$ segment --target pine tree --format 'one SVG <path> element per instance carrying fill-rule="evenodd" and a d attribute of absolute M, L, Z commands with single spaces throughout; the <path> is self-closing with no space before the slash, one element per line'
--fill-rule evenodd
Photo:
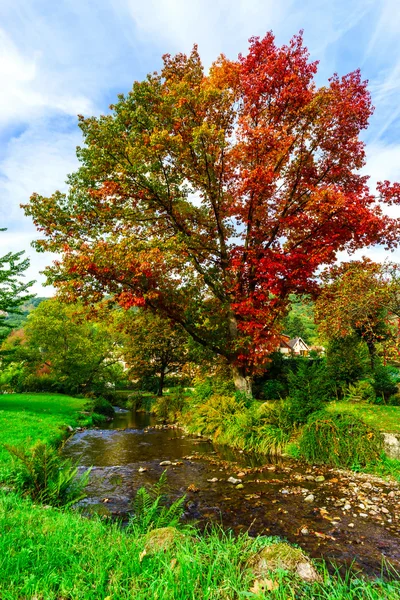
<path fill-rule="evenodd" d="M 30 281 L 26 283 L 19 280 L 19 278 L 24 276 L 24 272 L 28 269 L 30 263 L 28 258 L 21 258 L 25 251 L 21 251 L 16 253 L 9 252 L 0 258 L 0 340 L 4 338 L 7 334 L 12 325 L 7 321 L 7 317 L 11 314 L 20 314 L 19 307 L 34 296 L 26 292 L 35 281 Z"/>

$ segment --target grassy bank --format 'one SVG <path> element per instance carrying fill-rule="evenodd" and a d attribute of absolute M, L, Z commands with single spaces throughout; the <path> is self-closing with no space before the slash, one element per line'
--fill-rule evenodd
<path fill-rule="evenodd" d="M 352 404 L 344 402 L 328 402 L 323 404 L 321 409 L 309 414 L 302 424 L 294 422 L 289 405 L 283 401 L 265 402 L 215 394 L 205 398 L 198 397 L 196 393 L 178 401 L 173 394 L 157 400 L 152 408 L 158 416 L 170 422 L 179 421 L 190 433 L 200 434 L 211 439 L 215 444 L 226 445 L 238 450 L 268 455 L 273 454 L 282 454 L 314 464 L 325 464 L 338 467 L 360 470 L 382 476 L 391 476 L 400 481 L 400 461 L 388 458 L 383 451 L 383 444 L 379 431 L 400 431 L 400 407 L 371 405 L 366 403 Z"/>
<path fill-rule="evenodd" d="M 177 530 L 170 527 L 165 530 L 122 530 L 119 526 L 96 518 L 88 520 L 75 511 L 44 507 L 14 493 L 0 491 L 0 596 L 2 600 L 125 600 L 200 600 L 254 598 L 291 599 L 382 600 L 394 600 L 400 596 L 400 582 L 369 582 L 359 579 L 329 577 L 322 565 L 319 582 L 307 583 L 280 561 L 260 572 L 259 563 L 265 552 L 276 556 L 276 547 L 285 546 L 285 553 L 292 552 L 288 546 L 266 537 L 250 538 L 245 534 L 238 537 L 215 530 L 203 536 L 193 529 Z M 40 440 L 54 443 L 60 440 L 67 425 L 77 425 L 85 401 L 59 395 L 24 395 L 0 396 L 0 441 L 29 444 Z M 2 452 L 0 459 L 3 472 L 9 468 L 9 456 Z M 302 556 L 300 550 L 293 550 L 291 560 L 293 564 Z"/>
<path fill-rule="evenodd" d="M 368 582 L 357 579 L 349 580 L 330 578 L 322 571 L 323 583 L 306 583 L 284 569 L 257 578 L 253 566 L 255 556 L 274 541 L 265 537 L 252 539 L 244 535 L 236 537 L 216 531 L 204 537 L 194 532 L 176 535 L 174 541 L 165 545 L 151 545 L 149 535 L 122 532 L 116 525 L 107 525 L 98 520 L 87 520 L 74 513 L 39 507 L 10 494 L 0 496 L 0 595 L 3 600 L 16 600 L 36 597 L 45 600 L 132 600 L 199 600 L 253 598 L 265 597 L 282 600 L 301 598 L 305 600 L 314 598 L 344 600 L 394 600 L 400 596 L 400 583 Z M 255 593 L 264 586 L 273 587 L 267 594 Z"/>
<path fill-rule="evenodd" d="M 366 402 L 352 404 L 352 403 L 341 401 L 343 402 L 332 402 L 327 405 L 327 411 L 334 413 L 346 413 L 351 414 L 360 418 L 366 423 L 382 431 L 396 433 L 400 433 L 400 406 L 395 406 L 377 405 L 365 403 Z"/>
<path fill-rule="evenodd" d="M 0 395 L 0 478 L 4 479 L 11 464 L 11 458 L 8 452 L 3 448 L 2 444 L 30 446 L 39 440 L 51 444 L 57 444 L 65 435 L 67 426 L 74 427 L 85 418 L 81 414 L 87 401 L 59 394 L 8 394 Z"/>

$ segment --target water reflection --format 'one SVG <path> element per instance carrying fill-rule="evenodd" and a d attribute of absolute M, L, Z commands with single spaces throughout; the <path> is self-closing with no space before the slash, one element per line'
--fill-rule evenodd
<path fill-rule="evenodd" d="M 64 447 L 65 455 L 79 460 L 82 467 L 93 466 L 85 505 L 94 507 L 102 513 L 120 515 L 130 510 L 130 503 L 139 487 L 154 485 L 164 470 L 168 470 L 168 483 L 171 500 L 186 493 L 186 519 L 198 519 L 200 525 L 210 522 L 218 522 L 237 531 L 247 530 L 252 534 L 279 535 L 299 544 L 314 557 L 323 556 L 328 559 L 349 562 L 356 560 L 359 566 L 369 572 L 379 574 L 382 561 L 382 553 L 400 569 L 399 531 L 391 519 L 378 522 L 370 518 L 357 519 L 353 530 L 348 525 L 355 520 L 352 512 L 344 513 L 338 501 L 352 483 L 347 475 L 338 476 L 327 469 L 318 469 L 282 461 L 276 464 L 256 456 L 245 455 L 227 448 L 214 446 L 208 441 L 184 434 L 181 430 L 172 428 L 158 428 L 153 416 L 143 413 L 126 412 L 117 414 L 112 422 L 102 429 L 94 429 L 76 433 Z M 239 487 L 227 481 L 231 476 L 244 482 Z M 305 502 L 306 495 L 312 493 L 316 501 Z M 322 484 L 315 481 L 315 475 L 324 475 Z M 300 533 L 305 528 L 310 532 L 306 537 Z M 389 490 L 383 488 L 378 492 L 386 494 Z"/>

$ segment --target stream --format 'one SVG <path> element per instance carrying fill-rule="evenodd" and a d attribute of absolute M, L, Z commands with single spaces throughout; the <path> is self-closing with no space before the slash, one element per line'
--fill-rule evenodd
<path fill-rule="evenodd" d="M 95 513 L 126 519 L 131 509 L 131 502 L 138 488 L 154 484 L 167 469 L 168 493 L 172 500 L 186 493 L 185 520 L 195 520 L 201 528 L 210 523 L 217 523 L 238 533 L 246 530 L 251 535 L 274 535 L 298 544 L 312 557 L 325 559 L 329 563 L 352 568 L 373 576 L 391 573 L 391 565 L 400 572 L 400 489 L 397 484 L 383 482 L 373 476 L 308 465 L 281 459 L 275 462 L 214 445 L 202 438 L 186 434 L 182 430 L 172 426 L 159 425 L 151 415 L 118 410 L 113 420 L 101 429 L 78 431 L 65 443 L 63 455 L 79 461 L 81 471 L 92 465 L 89 485 L 86 489 L 87 496 L 80 504 L 85 514 Z M 241 481 L 228 482 L 231 477 Z"/>

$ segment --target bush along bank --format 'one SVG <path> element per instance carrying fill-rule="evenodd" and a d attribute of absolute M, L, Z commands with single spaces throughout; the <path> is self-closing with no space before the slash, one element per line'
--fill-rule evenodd
<path fill-rule="evenodd" d="M 81 600 L 137 599 L 188 600 L 233 600 L 239 598 L 303 599 L 372 600 L 395 600 L 400 594 L 399 581 L 368 580 L 339 574 L 329 575 L 323 564 L 315 565 L 302 550 L 276 538 L 264 536 L 252 538 L 245 534 L 235 536 L 216 527 L 202 534 L 192 527 L 181 524 L 180 517 L 183 511 L 183 498 L 168 506 L 158 485 L 156 490 L 139 490 L 133 504 L 134 512 L 127 528 L 123 529 L 116 523 L 84 518 L 74 511 L 43 507 L 12 493 L 0 493 L 0 593 L 2 600 L 34 598 Z"/>
<path fill-rule="evenodd" d="M 308 365 L 303 362 L 289 378 L 289 396 L 282 400 L 261 402 L 240 394 L 228 393 L 218 382 L 207 380 L 190 392 L 177 391 L 158 399 L 151 408 L 159 418 L 169 422 L 179 422 L 189 433 L 202 435 L 217 444 L 226 445 L 238 450 L 266 455 L 287 455 L 310 463 L 349 468 L 394 476 L 400 479 L 400 461 L 388 461 L 383 452 L 382 436 L 375 424 L 370 422 L 366 423 L 360 416 L 361 410 L 356 414 L 344 411 L 336 412 L 330 408 L 332 390 L 328 382 L 324 382 L 324 366 L 317 363 Z M 382 408 L 376 407 L 377 413 Z"/>
<path fill-rule="evenodd" d="M 0 481 L 8 483 L 11 468 L 18 470 L 24 463 L 33 478 L 35 469 L 39 470 L 46 467 L 40 464 L 40 459 L 47 455 L 50 465 L 58 449 L 63 442 L 73 431 L 103 424 L 114 412 L 111 404 L 102 398 L 98 399 L 77 398 L 60 394 L 44 394 L 28 393 L 26 394 L 10 394 L 0 395 Z M 29 465 L 29 450 L 37 444 L 42 444 L 41 449 L 37 449 L 32 453 L 36 456 Z M 39 477 L 47 480 L 47 475 L 45 470 Z M 17 478 L 22 481 L 25 476 L 20 473 Z"/>
<path fill-rule="evenodd" d="M 80 496 L 72 497 L 73 483 L 68 474 L 54 458 L 54 453 L 42 451 L 40 438 L 43 433 L 36 437 L 36 446 L 22 457 L 23 471 L 15 472 L 13 484 L 19 493 L 0 490 L 0 593 L 2 600 L 13 600 L 36 597 L 51 600 L 66 598 L 70 600 L 142 599 L 161 598 L 166 600 L 235 599 L 241 597 L 299 598 L 394 599 L 400 594 L 400 583 L 379 581 L 371 582 L 347 577 L 329 576 L 324 566 L 315 566 L 301 550 L 277 539 L 265 536 L 251 538 L 246 534 L 238 536 L 215 528 L 202 535 L 193 528 L 181 524 L 180 517 L 183 511 L 184 499 L 180 498 L 171 505 L 164 495 L 165 477 L 150 490 L 140 489 L 133 503 L 133 513 L 128 527 L 122 530 L 117 523 L 85 518 L 67 507 Z M 65 422 L 65 409 L 61 406 L 60 413 L 55 420 L 60 424 Z M 36 485 L 43 475 L 47 485 Z M 50 409 L 47 398 L 45 408 L 47 416 Z M 15 420 L 14 435 L 16 439 L 18 426 Z M 76 424 L 71 413 L 68 422 Z M 63 471 L 60 481 L 57 474 Z M 62 493 L 54 496 L 54 490 Z"/>

